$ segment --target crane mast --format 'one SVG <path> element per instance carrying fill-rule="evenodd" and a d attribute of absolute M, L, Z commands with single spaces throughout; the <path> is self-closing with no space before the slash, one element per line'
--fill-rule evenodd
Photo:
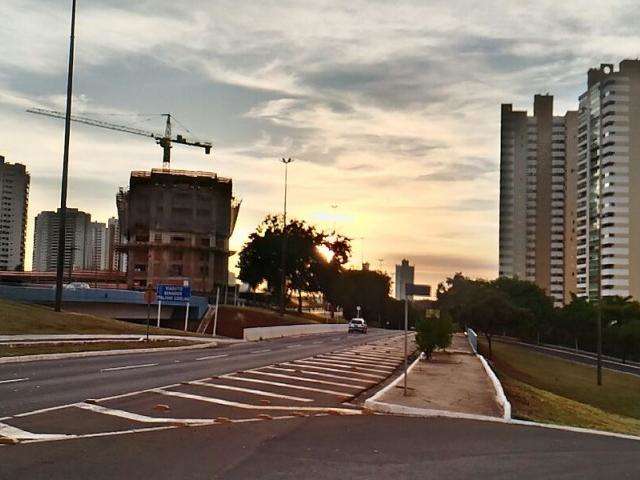
<path fill-rule="evenodd" d="M 170 169 L 171 153 L 172 143 L 174 143 L 202 148 L 205 150 L 205 154 L 209 155 L 212 148 L 211 142 L 204 142 L 186 139 L 183 135 L 177 134 L 174 138 L 172 133 L 171 114 L 161 114 L 166 117 L 165 130 L 163 135 L 159 135 L 153 132 L 133 127 L 125 126 L 77 115 L 71 115 L 70 119 L 75 122 L 111 130 L 153 138 L 163 149 L 163 169 Z M 31 108 L 26 111 L 30 113 L 63 119 L 65 118 L 65 113 L 54 110 L 35 108 Z"/>

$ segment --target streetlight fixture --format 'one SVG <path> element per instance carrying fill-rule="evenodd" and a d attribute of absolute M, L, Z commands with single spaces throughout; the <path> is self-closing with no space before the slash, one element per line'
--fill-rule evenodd
<path fill-rule="evenodd" d="M 286 283 L 286 254 L 287 240 L 286 236 L 287 212 L 287 193 L 288 171 L 288 165 L 293 162 L 293 158 L 282 158 L 281 161 L 285 166 L 284 187 L 284 199 L 283 218 L 282 237 L 281 260 L 281 270 L 280 315 L 284 317 L 285 311 Z"/>
<path fill-rule="evenodd" d="M 72 102 L 73 71 L 74 61 L 75 31 L 76 0 L 72 0 L 71 23 L 67 87 L 65 128 L 63 162 L 61 186 L 61 194 L 59 220 L 59 231 L 57 261 L 56 280 L 55 303 L 55 312 L 61 312 L 64 269 L 65 243 L 67 203 L 67 190 L 70 134 L 70 122 Z"/>

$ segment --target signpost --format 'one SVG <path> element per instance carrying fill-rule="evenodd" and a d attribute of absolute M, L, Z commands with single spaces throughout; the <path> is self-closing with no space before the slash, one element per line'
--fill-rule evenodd
<path fill-rule="evenodd" d="M 146 340 L 148 343 L 149 339 L 150 317 L 150 310 L 151 304 L 155 299 L 155 293 L 152 287 L 148 286 L 145 292 L 145 301 L 147 305 L 147 313 L 146 336 Z"/>
<path fill-rule="evenodd" d="M 405 323 L 404 327 L 405 331 L 404 340 L 404 396 L 407 396 L 407 385 L 408 363 L 408 307 L 408 296 L 430 296 L 430 286 L 425 285 L 406 283 L 405 286 Z"/>
<path fill-rule="evenodd" d="M 189 313 L 189 304 L 191 296 L 191 287 L 189 286 L 187 280 L 184 285 L 163 285 L 161 284 L 157 286 L 156 291 L 158 302 L 157 327 L 160 327 L 161 310 L 162 302 L 177 302 L 186 303 L 185 330 L 187 332 Z"/>

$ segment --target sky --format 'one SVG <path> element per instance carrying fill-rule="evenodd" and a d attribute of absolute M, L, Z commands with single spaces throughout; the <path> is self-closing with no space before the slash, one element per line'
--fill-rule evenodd
<path fill-rule="evenodd" d="M 553 93 L 558 114 L 575 107 L 590 67 L 640 56 L 640 7 L 637 1 L 377 1 L 310 1 L 78 0 L 73 112 L 162 133 L 164 120 L 155 114 L 170 112 L 188 129 L 181 131 L 215 144 L 211 157 L 199 149 L 177 146 L 172 151 L 172 168 L 212 171 L 233 179 L 234 193 L 243 201 L 231 248 L 237 250 L 266 215 L 282 211 L 283 169 L 280 158 L 290 156 L 288 214 L 353 238 L 353 265 L 363 260 L 390 273 L 403 257 L 416 265 L 416 282 L 434 285 L 458 271 L 475 277 L 494 278 L 497 274 L 500 103 L 513 103 L 516 108 L 530 110 L 534 93 Z M 64 122 L 24 112 L 30 106 L 64 110 L 71 0 L 1 0 L 0 13 L 0 153 L 9 162 L 26 164 L 31 175 L 26 268 L 31 264 L 34 216 L 40 211 L 58 208 Z M 161 167 L 161 149 L 150 139 L 73 123 L 71 138 L 68 205 L 88 212 L 99 222 L 116 215 L 115 197 L 118 187 L 128 185 L 130 171 Z"/>

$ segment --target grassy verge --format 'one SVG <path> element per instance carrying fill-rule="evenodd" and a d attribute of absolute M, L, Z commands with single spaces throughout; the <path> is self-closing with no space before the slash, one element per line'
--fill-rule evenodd
<path fill-rule="evenodd" d="M 99 342 L 83 344 L 80 343 L 39 345 L 22 345 L 10 346 L 0 345 L 0 357 L 47 354 L 54 353 L 62 353 L 81 352 L 111 350 L 116 350 L 171 347 L 193 345 L 193 342 L 185 341 L 157 340 L 148 342 L 142 341 L 118 342 Z"/>
<path fill-rule="evenodd" d="M 13 302 L 5 300 L 0 300 L 0 335 L 23 334 L 140 334 L 146 332 L 146 326 L 102 317 L 64 312 L 55 312 L 49 307 Z M 154 334 L 177 335 L 184 335 L 185 332 L 164 328 L 150 327 L 150 333 Z"/>
<path fill-rule="evenodd" d="M 514 417 L 549 423 L 554 423 L 640 435 L 640 378 L 630 375 L 607 370 L 603 370 L 603 386 L 597 387 L 595 379 L 595 368 L 535 352 L 516 345 L 494 342 L 492 362 L 505 389 L 506 394 L 512 404 Z M 486 343 L 480 342 L 481 353 L 486 354 Z"/>

